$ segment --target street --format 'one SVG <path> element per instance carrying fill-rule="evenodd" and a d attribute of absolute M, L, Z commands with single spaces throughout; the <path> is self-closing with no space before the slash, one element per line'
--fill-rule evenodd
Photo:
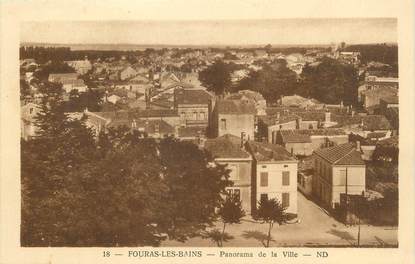
<path fill-rule="evenodd" d="M 330 247 L 328 246 L 351 247 L 357 245 L 357 241 L 358 225 L 348 227 L 337 221 L 314 203 L 298 191 L 298 215 L 299 223 L 287 224 L 281 226 L 275 225 L 272 231 L 272 240 L 269 247 L 279 247 L 283 246 L 292 247 Z M 240 224 L 228 225 L 225 231 L 235 238 L 223 243 L 225 247 L 264 247 L 267 237 L 268 225 L 259 223 L 246 218 Z M 361 246 L 373 247 L 380 246 L 397 246 L 398 236 L 398 227 L 375 226 L 361 225 L 361 235 L 360 242 Z M 166 247 L 174 247 L 178 246 L 189 247 L 206 247 L 217 246 L 212 240 L 195 237 L 183 243 L 176 241 L 164 241 L 161 246 Z M 216 228 L 222 228 L 222 222 L 217 222 Z"/>

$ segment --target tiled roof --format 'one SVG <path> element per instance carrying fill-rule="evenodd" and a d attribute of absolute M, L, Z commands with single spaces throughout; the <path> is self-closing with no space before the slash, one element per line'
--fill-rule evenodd
<path fill-rule="evenodd" d="M 270 126 L 277 124 L 281 124 L 297 120 L 298 118 L 298 116 L 293 114 L 280 114 L 280 116 L 279 117 L 275 116 L 263 116 L 259 117 L 264 123 Z"/>
<path fill-rule="evenodd" d="M 245 150 L 241 148 L 240 138 L 229 134 L 213 139 L 208 139 L 205 143 L 205 148 L 212 154 L 214 158 L 249 158 L 250 156 Z"/>
<path fill-rule="evenodd" d="M 219 100 L 216 104 L 217 110 L 218 108 L 218 113 L 223 114 L 250 114 L 255 115 L 256 111 L 255 107 L 252 103 L 248 103 L 243 101 L 237 100 Z"/>
<path fill-rule="evenodd" d="M 248 148 L 251 153 L 255 158 L 258 161 L 285 161 L 290 160 L 288 161 L 295 160 L 295 159 L 286 149 L 281 146 L 273 144 L 258 142 L 253 141 L 249 141 L 248 144 Z"/>
<path fill-rule="evenodd" d="M 282 138 L 282 141 L 285 143 L 311 143 L 311 139 L 309 134 L 307 133 L 299 132 L 299 130 L 280 130 L 279 132 Z M 300 130 L 303 131 L 305 130 Z"/>
<path fill-rule="evenodd" d="M 385 116 L 381 115 L 368 115 L 364 116 L 356 115 L 352 117 L 353 116 L 347 115 L 336 115 L 331 119 L 334 121 L 339 123 L 335 126 L 337 127 L 341 127 L 349 125 L 352 125 L 363 124 L 362 129 L 366 131 L 377 130 L 390 130 L 391 128 L 390 122 L 387 120 Z"/>
<path fill-rule="evenodd" d="M 178 136 L 181 137 L 187 138 L 190 137 L 205 136 L 206 132 L 206 127 L 194 126 L 190 126 L 192 127 L 180 127 L 178 130 Z"/>
<path fill-rule="evenodd" d="M 357 151 L 352 143 L 344 143 L 346 144 L 337 145 L 332 147 L 319 149 L 313 152 L 317 155 L 323 158 L 332 164 L 337 165 L 363 165 L 365 164 L 361 157 L 361 153 Z"/>
<path fill-rule="evenodd" d="M 335 129 L 330 128 L 326 129 L 314 129 L 292 130 L 280 130 L 279 132 L 282 137 L 283 142 L 286 143 L 306 143 L 311 142 L 311 136 L 347 136 L 347 135 L 344 130 L 340 129 Z"/>
<path fill-rule="evenodd" d="M 212 97 L 209 93 L 204 90 L 200 89 L 177 89 L 175 92 L 176 99 L 176 104 L 209 104 L 209 103 L 212 98 Z"/>

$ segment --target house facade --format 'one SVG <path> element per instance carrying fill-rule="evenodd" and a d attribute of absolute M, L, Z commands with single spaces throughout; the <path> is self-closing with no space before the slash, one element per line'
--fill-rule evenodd
<path fill-rule="evenodd" d="M 174 99 L 175 109 L 177 110 L 180 117 L 180 122 L 182 126 L 198 126 L 207 127 L 209 120 L 209 115 L 211 111 L 211 103 L 212 97 L 209 93 L 202 89 L 175 89 Z"/>
<path fill-rule="evenodd" d="M 251 154 L 253 158 L 253 180 L 252 185 L 255 186 L 253 194 L 257 203 L 263 199 L 276 199 L 286 208 L 286 212 L 293 214 L 297 214 L 297 181 L 298 161 L 281 146 L 265 143 L 250 141 L 247 144 L 247 149 Z"/>
<path fill-rule="evenodd" d="M 255 127 L 255 116 L 256 110 L 254 105 L 250 103 L 240 100 L 218 100 L 215 105 L 212 115 L 212 123 L 213 134 L 220 137 L 224 135 L 229 134 L 239 137 L 243 134 L 245 135 L 247 140 L 250 140 L 254 139 Z"/>
<path fill-rule="evenodd" d="M 361 195 L 366 189 L 365 175 L 366 171 L 366 167 L 364 162 L 361 157 L 361 154 L 352 143 L 345 143 L 347 144 L 338 145 L 333 147 L 325 148 L 314 151 L 313 155 L 315 164 L 314 165 L 313 185 L 312 183 L 313 194 L 323 205 L 331 209 L 334 209 L 341 204 L 340 198 L 341 194 L 352 195 Z"/>
<path fill-rule="evenodd" d="M 230 171 L 230 179 L 234 184 L 230 187 L 225 187 L 229 195 L 234 195 L 240 198 L 242 207 L 246 214 L 251 214 L 256 200 L 252 196 L 253 189 L 252 182 L 252 157 L 244 148 L 245 142 L 240 138 L 229 134 L 213 139 L 207 139 L 205 143 L 205 147 L 212 155 L 217 163 L 227 165 L 227 167 Z"/>

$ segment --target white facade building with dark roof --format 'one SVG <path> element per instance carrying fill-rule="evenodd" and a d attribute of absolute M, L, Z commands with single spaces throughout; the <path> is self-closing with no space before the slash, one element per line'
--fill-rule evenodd
<path fill-rule="evenodd" d="M 361 154 L 352 143 L 348 143 L 332 147 L 316 150 L 313 154 L 314 160 L 313 191 L 313 195 L 325 206 L 332 209 L 336 208 L 340 203 L 341 194 L 350 195 L 360 195 L 364 193 L 366 189 L 366 183 L 365 178 L 366 170 L 366 166 L 361 156 Z"/>

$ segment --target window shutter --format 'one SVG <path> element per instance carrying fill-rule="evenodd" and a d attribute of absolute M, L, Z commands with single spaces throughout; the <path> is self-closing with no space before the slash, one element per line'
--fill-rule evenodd
<path fill-rule="evenodd" d="M 282 184 L 283 186 L 287 186 L 290 185 L 290 172 L 288 171 L 283 171 L 282 176 Z"/>
<path fill-rule="evenodd" d="M 289 193 L 282 193 L 282 206 L 285 207 L 289 207 Z"/>
<path fill-rule="evenodd" d="M 261 172 L 260 177 L 260 186 L 263 187 L 267 187 L 268 185 L 268 172 Z"/>

